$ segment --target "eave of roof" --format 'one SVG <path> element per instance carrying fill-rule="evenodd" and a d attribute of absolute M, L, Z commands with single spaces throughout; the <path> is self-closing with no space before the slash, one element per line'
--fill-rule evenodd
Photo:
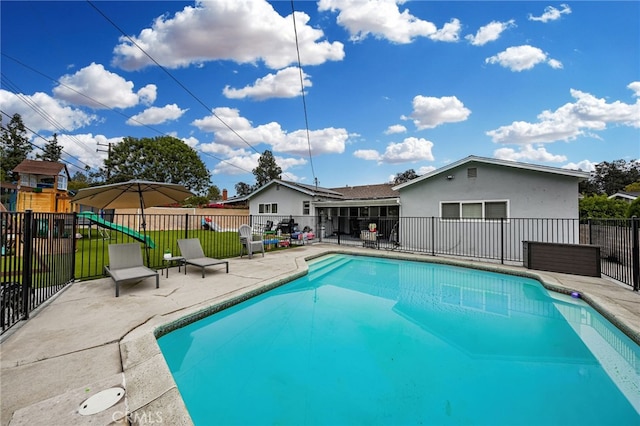
<path fill-rule="evenodd" d="M 56 176 L 61 172 L 59 171 L 65 170 L 68 176 L 68 170 L 66 169 L 66 165 L 56 162 L 34 160 L 24 159 L 19 165 L 15 167 L 12 171 L 18 173 L 24 173 L 36 175 Z"/>
<path fill-rule="evenodd" d="M 419 182 L 444 173 L 462 165 L 473 162 L 502 166 L 525 170 L 556 174 L 566 176 L 575 177 L 581 180 L 587 180 L 590 176 L 589 172 L 559 168 L 547 166 L 524 163 L 476 156 L 471 155 L 462 159 L 412 180 L 393 187 L 394 192 Z"/>

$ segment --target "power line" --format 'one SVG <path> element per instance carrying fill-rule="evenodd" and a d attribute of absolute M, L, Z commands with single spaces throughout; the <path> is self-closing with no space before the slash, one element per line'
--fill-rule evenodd
<path fill-rule="evenodd" d="M 303 72 L 301 62 L 300 53 L 296 23 L 294 2 L 295 1 L 291 0 L 292 17 L 293 23 L 296 47 L 298 65 L 300 81 L 303 106 L 305 122 L 305 126 L 308 145 L 309 158 L 312 174 L 317 187 L 317 178 L 315 174 L 313 163 L 313 159 L 311 150 L 310 135 L 306 102 L 304 86 Z"/>
<path fill-rule="evenodd" d="M 254 151 L 259 154 L 262 154 L 247 141 L 241 135 L 214 112 L 213 109 L 208 106 L 163 66 L 158 62 L 139 45 L 127 34 L 112 20 L 98 8 L 94 5 L 92 1 L 86 0 L 89 4 L 125 37 L 134 45 L 175 82 L 201 105 L 224 125 L 228 129 Z"/>
<path fill-rule="evenodd" d="M 71 132 L 58 122 L 55 119 L 36 103 L 22 94 L 20 88 L 14 83 L 2 72 L 2 77 L 5 83 L 18 98 L 46 121 L 58 130 L 69 133 Z M 72 135 L 68 135 L 72 141 L 89 153 L 93 152 L 82 142 Z"/>
<path fill-rule="evenodd" d="M 60 151 L 64 153 L 69 157 L 72 158 L 82 164 L 84 164 L 85 168 L 79 166 L 61 158 L 60 161 L 61 161 L 71 166 L 75 167 L 84 172 L 86 171 L 86 168 L 97 170 L 96 168 L 89 165 L 78 158 L 74 156 L 63 150 Z M 49 142 L 47 139 L 27 126 L 23 124 L 24 128 L 29 131 L 34 135 L 42 139 L 47 143 Z M 43 150 L 43 148 L 28 140 L 27 141 L 32 147 Z M 11 118 L 9 114 L 4 111 L 0 110 L 0 113 L 5 115 L 6 117 Z M 2 129 L 9 130 L 3 126 L 2 126 Z"/>
<path fill-rule="evenodd" d="M 1 55 L 34 72 L 60 85 L 89 100 L 94 103 L 103 107 L 108 110 L 151 130 L 160 135 L 165 136 L 171 136 L 151 126 L 141 122 L 136 119 L 113 108 L 79 91 L 72 87 L 60 82 L 55 79 L 11 56 L 3 52 L 0 52 Z M 199 152 L 220 162 L 228 164 L 246 173 L 250 173 L 252 172 L 228 161 L 203 151 Z M 34 103 L 29 101 L 14 88 L 12 90 L 16 96 L 36 111 L 41 108 Z M 72 135 L 66 135 L 75 142 L 81 145 L 85 145 Z M 89 148 L 85 146 L 84 147 L 87 151 L 93 154 L 93 151 Z M 69 130 L 59 127 L 59 129 L 69 132 Z M 9 84 L 11 81 L 2 75 Z"/>

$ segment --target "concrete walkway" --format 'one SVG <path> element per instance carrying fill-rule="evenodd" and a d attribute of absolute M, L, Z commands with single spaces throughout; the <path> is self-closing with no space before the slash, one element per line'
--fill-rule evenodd
<path fill-rule="evenodd" d="M 224 266 L 208 268 L 204 280 L 198 268 L 190 267 L 186 275 L 171 267 L 169 278 L 161 276 L 159 289 L 155 289 L 154 280 L 148 279 L 134 286 L 122 285 L 119 298 L 114 298 L 115 288 L 110 278 L 74 283 L 29 320 L 4 336 L 1 345 L 0 425 L 101 425 L 126 423 L 125 413 L 132 413 L 128 419 L 133 423 L 192 424 L 154 339 L 153 331 L 160 326 L 223 301 L 306 272 L 308 259 L 334 251 L 450 262 L 442 258 L 366 249 L 316 244 L 254 256 L 230 259 L 229 274 L 224 273 Z M 452 262 L 452 263 L 525 274 L 533 274 L 550 286 L 581 292 L 587 300 L 608 312 L 608 316 L 635 340 L 640 342 L 640 294 L 632 292 L 630 288 L 604 279 L 531 271 L 522 268 L 475 262 Z M 126 397 L 114 406 L 102 412 L 89 416 L 80 415 L 78 411 L 81 403 L 99 391 L 116 386 L 126 388 Z"/>

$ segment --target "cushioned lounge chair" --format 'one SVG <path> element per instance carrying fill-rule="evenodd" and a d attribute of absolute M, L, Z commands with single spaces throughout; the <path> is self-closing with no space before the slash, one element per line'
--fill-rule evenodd
<path fill-rule="evenodd" d="M 159 277 L 158 272 L 149 268 L 144 265 L 139 243 L 127 243 L 125 244 L 111 244 L 108 246 L 109 258 L 109 265 L 103 267 L 105 271 L 114 281 L 116 285 L 115 296 L 119 297 L 119 284 L 122 282 L 142 279 L 155 276 L 156 282 L 156 288 L 159 288 Z"/>
<path fill-rule="evenodd" d="M 192 265 L 201 267 L 203 279 L 205 276 L 205 267 L 221 264 L 226 264 L 226 273 L 229 273 L 229 262 L 225 260 L 222 260 L 205 256 L 199 239 L 195 238 L 189 239 L 178 239 L 177 241 L 182 257 L 184 257 L 185 271 L 185 275 L 187 272 L 187 265 Z"/>
<path fill-rule="evenodd" d="M 261 251 L 264 258 L 264 242 L 261 235 L 258 239 L 254 239 L 251 227 L 248 225 L 244 224 L 239 227 L 239 236 L 241 244 L 241 250 L 240 257 L 244 256 L 245 250 L 249 258 L 252 258 L 254 252 Z"/>

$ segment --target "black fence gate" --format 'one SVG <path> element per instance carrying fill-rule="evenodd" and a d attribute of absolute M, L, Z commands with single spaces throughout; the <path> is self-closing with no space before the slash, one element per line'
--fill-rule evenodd
<path fill-rule="evenodd" d="M 4 332 L 21 320 L 27 319 L 32 311 L 74 280 L 75 261 L 74 214 L 36 213 L 27 210 L 26 212 L 0 212 L 1 229 L 0 240 L 0 329 Z"/>

